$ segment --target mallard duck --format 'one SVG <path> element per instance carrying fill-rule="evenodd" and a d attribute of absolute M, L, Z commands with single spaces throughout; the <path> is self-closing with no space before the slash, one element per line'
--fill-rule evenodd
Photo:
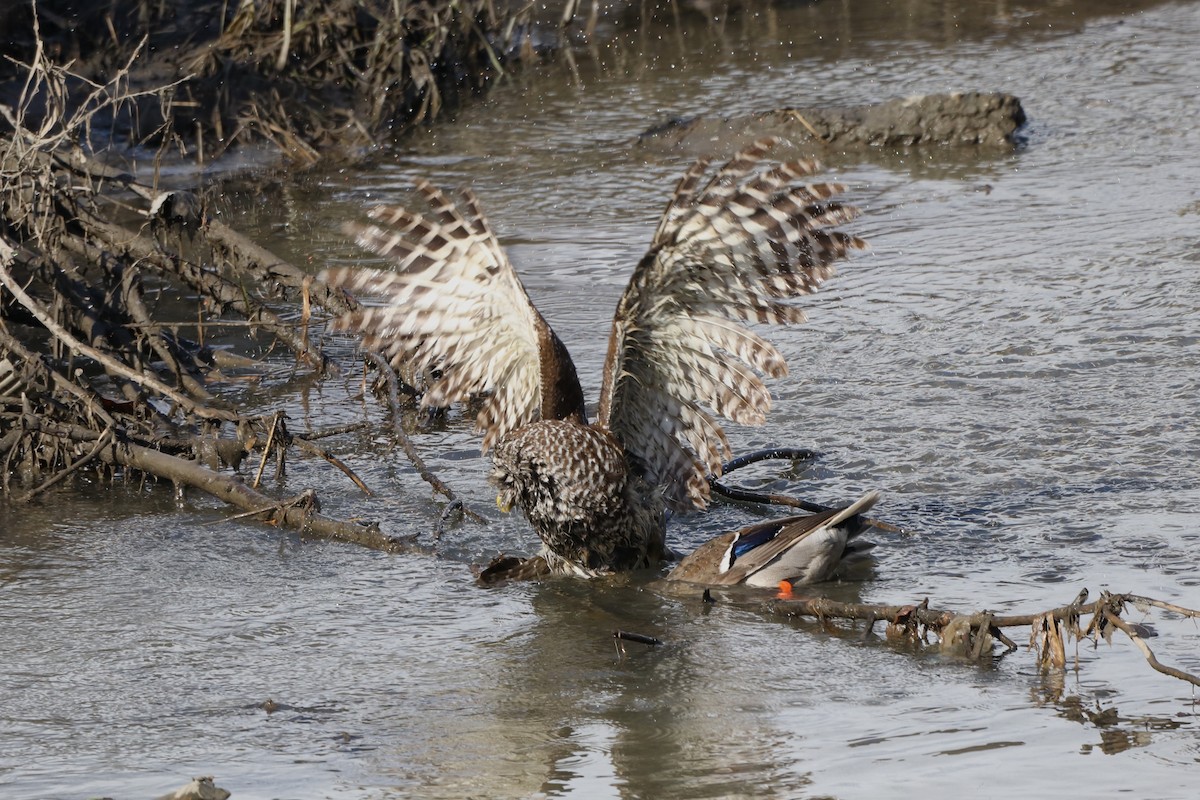
<path fill-rule="evenodd" d="M 735 532 L 723 534 L 703 544 L 679 563 L 667 576 L 667 580 L 715 586 L 743 585 L 774 589 L 786 581 L 788 591 L 793 586 L 815 583 L 829 579 L 843 561 L 866 551 L 874 545 L 854 540 L 870 525 L 862 516 L 878 501 L 879 492 L 870 492 L 848 506 L 811 515 L 792 516 L 760 522 Z"/>
<path fill-rule="evenodd" d="M 320 276 L 330 285 L 383 300 L 334 320 L 333 328 L 360 333 L 366 345 L 430 378 L 421 401 L 425 407 L 442 407 L 474 397 L 485 398 L 475 421 L 494 466 L 491 476 L 501 510 L 519 507 L 543 542 L 542 554 L 550 571 L 586 575 L 656 566 L 669 554 L 665 541 L 666 510 L 704 509 L 709 499 L 709 479 L 730 455 L 729 443 L 713 415 L 746 424 L 762 424 L 771 401 L 761 376 L 782 377 L 787 367 L 778 349 L 742 323 L 800 323 L 804 311 L 784 301 L 813 291 L 834 273 L 833 263 L 866 244 L 855 236 L 825 228 L 853 220 L 858 210 L 831 200 L 845 189 L 838 183 L 802 183 L 819 168 L 814 161 L 802 160 L 758 168 L 775 139 L 762 139 L 740 153 L 704 182 L 710 161 L 698 160 L 681 179 L 618 305 L 611 328 L 596 419 L 589 424 L 576 368 L 562 342 L 535 308 L 490 227 L 473 192 L 462 189 L 456 202 L 424 180 L 415 185 L 431 209 L 424 215 L 394 206 L 370 211 L 375 224 L 346 226 L 360 245 L 394 261 L 394 271 L 337 267 Z"/>

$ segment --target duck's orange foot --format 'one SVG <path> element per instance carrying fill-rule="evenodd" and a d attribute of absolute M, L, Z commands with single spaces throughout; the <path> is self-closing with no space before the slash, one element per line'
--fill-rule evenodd
<path fill-rule="evenodd" d="M 781 580 L 778 587 L 777 599 L 792 599 L 793 597 L 792 584 L 786 580 Z"/>

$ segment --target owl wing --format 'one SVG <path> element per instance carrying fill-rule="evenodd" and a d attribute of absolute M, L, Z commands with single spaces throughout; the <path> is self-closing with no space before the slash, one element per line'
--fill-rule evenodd
<path fill-rule="evenodd" d="M 582 395 L 569 354 L 532 303 L 486 220 L 474 193 L 467 188 L 459 192 L 459 206 L 425 180 L 415 184 L 431 209 L 427 216 L 398 207 L 378 207 L 368 213 L 376 225 L 347 224 L 346 229 L 362 247 L 394 260 L 393 271 L 341 267 L 327 270 L 320 277 L 334 287 L 380 298 L 379 304 L 363 307 L 334 320 L 332 328 L 360 333 L 366 346 L 421 372 L 432 371 L 435 376 L 425 390 L 421 405 L 440 408 L 475 395 L 488 395 L 476 419 L 485 452 L 503 436 L 541 416 L 560 418 L 582 409 Z"/>
<path fill-rule="evenodd" d="M 709 161 L 698 160 L 681 179 L 656 231 L 650 250 L 637 267 L 617 307 L 604 370 L 598 420 L 622 440 L 632 465 L 652 484 L 663 486 L 667 500 L 676 508 L 705 507 L 709 495 L 708 474 L 720 475 L 721 464 L 731 456 L 727 438 L 713 415 L 746 424 L 762 424 L 771 401 L 761 376 L 778 377 L 786 374 L 786 365 L 778 349 L 743 323 L 798 323 L 804 320 L 803 310 L 784 301 L 812 292 L 834 273 L 833 263 L 852 250 L 867 247 L 861 238 L 826 228 L 853 220 L 859 210 L 831 200 L 846 188 L 837 183 L 800 183 L 820 169 L 814 160 L 789 161 L 769 169 L 755 169 L 777 139 L 766 137 L 740 152 L 701 186 Z"/>

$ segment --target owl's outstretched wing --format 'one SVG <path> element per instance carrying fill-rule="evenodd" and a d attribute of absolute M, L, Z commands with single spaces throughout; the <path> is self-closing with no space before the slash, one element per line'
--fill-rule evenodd
<path fill-rule="evenodd" d="M 333 328 L 361 333 L 365 346 L 423 372 L 429 369 L 435 375 L 421 399 L 425 407 L 443 407 L 476 395 L 488 395 L 476 419 L 485 452 L 505 434 L 539 418 L 556 419 L 583 413 L 582 394 L 573 364 L 564 346 L 532 303 L 485 218 L 475 195 L 467 188 L 459 193 L 459 206 L 425 180 L 415 184 L 431 209 L 427 216 L 398 207 L 378 207 L 368 213 L 376 225 L 347 224 L 346 229 L 361 246 L 395 261 L 393 271 L 339 267 L 323 272 L 322 279 L 353 294 L 379 297 L 381 304 L 361 308 L 334 320 Z"/>
<path fill-rule="evenodd" d="M 725 433 L 709 411 L 738 423 L 762 424 L 771 398 L 759 374 L 776 378 L 786 374 L 786 365 L 777 348 L 742 323 L 798 323 L 805 319 L 802 309 L 783 301 L 812 292 L 834 273 L 833 263 L 853 249 L 866 248 L 864 240 L 829 228 L 855 219 L 859 210 L 831 200 L 846 188 L 838 183 L 799 183 L 819 170 L 815 161 L 800 160 L 756 170 L 761 159 L 778 140 L 767 137 L 738 154 L 701 187 L 709 161 L 697 161 L 680 181 L 655 233 L 650 250 L 638 266 L 618 305 L 605 364 L 598 421 L 621 438 L 632 463 L 653 484 L 664 486 L 667 500 L 676 508 L 705 507 L 709 494 L 707 475 L 717 474 L 730 453 Z"/>

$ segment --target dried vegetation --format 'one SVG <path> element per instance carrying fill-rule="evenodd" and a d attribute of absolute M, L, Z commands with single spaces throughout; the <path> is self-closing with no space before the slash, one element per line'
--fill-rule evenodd
<path fill-rule="evenodd" d="M 481 90 L 502 74 L 502 55 L 527 37 L 528 9 L 500 17 L 489 0 L 458 0 L 452 3 L 337 0 L 243 0 L 239 3 L 121 0 L 91 5 L 44 0 L 0 9 L 0 21 L 7 30 L 20 32 L 0 68 L 0 81 L 8 85 L 9 103 L 28 66 L 41 57 L 72 69 L 66 91 L 78 103 L 88 84 L 110 85 L 119 74 L 124 84 L 123 102 L 95 121 L 110 126 L 108 132 L 140 144 L 170 141 L 201 160 L 212 159 L 240 143 L 270 141 L 294 161 L 305 164 L 336 151 L 350 154 L 416 124 L 432 121 L 444 109 Z"/>
<path fill-rule="evenodd" d="M 110 475 L 153 477 L 200 489 L 274 523 L 387 549 L 404 546 L 375 527 L 323 517 L 311 491 L 279 501 L 266 497 L 255 488 L 272 453 L 282 470 L 284 453 L 297 448 L 324 457 L 369 492 L 347 466 L 313 442 L 288 433 L 282 414 L 246 418 L 228 397 L 226 372 L 255 365 L 204 344 L 206 328 L 239 325 L 251 339 L 293 352 L 297 368 L 323 375 L 332 362 L 309 337 L 308 324 L 313 308 L 343 314 L 354 303 L 215 219 L 202 199 L 188 192 L 162 190 L 98 158 L 93 145 L 135 131 L 138 143 L 199 148 L 200 134 L 187 146 L 178 124 L 180 109 L 198 107 L 181 96 L 189 81 L 173 81 L 142 89 L 137 73 L 148 45 L 143 38 L 121 63 L 105 63 L 103 83 L 50 59 L 51 41 L 42 35 L 40 13 L 31 20 L 31 47 L 19 84 L 0 110 L 0 276 L 0 487 L 10 502 L 26 503 L 83 468 L 99 467 Z M 262 452 L 254 486 L 220 468 L 238 466 L 255 451 Z M 412 95 L 434 102 L 428 86 Z M 164 299 L 194 297 L 194 307 Z M 156 119 L 154 128 L 122 125 Z"/>

